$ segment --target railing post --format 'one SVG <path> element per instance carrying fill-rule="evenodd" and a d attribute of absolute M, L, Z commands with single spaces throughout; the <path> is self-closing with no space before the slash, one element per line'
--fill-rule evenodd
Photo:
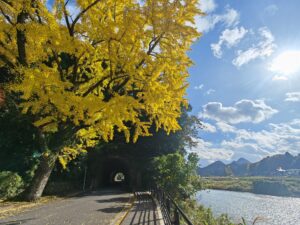
<path fill-rule="evenodd" d="M 166 224 L 176 225 L 180 225 L 181 220 L 185 222 L 183 223 L 189 225 L 193 225 L 193 224 L 189 218 L 187 216 L 181 209 L 177 204 L 172 197 L 171 197 L 161 189 L 155 189 L 154 195 L 156 195 L 158 201 L 163 211 L 164 219 L 165 222 L 166 220 Z"/>
<path fill-rule="evenodd" d="M 180 219 L 178 210 L 175 206 L 174 211 L 174 225 L 180 225 Z"/>
<path fill-rule="evenodd" d="M 170 214 L 171 211 L 170 200 L 167 196 L 166 201 L 166 207 L 169 214 Z"/>

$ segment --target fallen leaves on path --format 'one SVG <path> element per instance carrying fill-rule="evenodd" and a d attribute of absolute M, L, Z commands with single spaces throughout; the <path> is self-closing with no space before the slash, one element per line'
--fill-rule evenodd
<path fill-rule="evenodd" d="M 2 219 L 5 217 L 11 216 L 16 214 L 27 210 L 35 207 L 43 205 L 47 203 L 63 199 L 63 198 L 58 197 L 54 196 L 47 196 L 43 197 L 37 201 L 33 202 L 17 201 L 6 201 L 0 200 L 0 219 Z"/>

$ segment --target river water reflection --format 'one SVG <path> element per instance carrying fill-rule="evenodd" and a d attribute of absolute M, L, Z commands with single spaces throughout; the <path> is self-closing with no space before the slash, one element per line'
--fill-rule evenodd
<path fill-rule="evenodd" d="M 300 225 L 300 198 L 286 197 L 282 197 L 263 195 L 248 193 L 227 191 L 217 190 L 206 190 L 198 192 L 197 197 L 198 202 L 206 207 L 210 207 L 215 215 L 219 215 L 223 213 L 227 214 L 232 218 L 234 222 L 241 222 L 241 217 L 244 217 L 249 224 L 254 221 L 256 217 L 260 217 L 260 221 L 255 224 L 258 225 Z"/>

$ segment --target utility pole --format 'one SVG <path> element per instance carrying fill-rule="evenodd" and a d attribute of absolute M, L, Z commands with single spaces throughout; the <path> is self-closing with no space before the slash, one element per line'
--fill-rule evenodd
<path fill-rule="evenodd" d="M 85 192 L 86 180 L 87 170 L 87 166 L 85 166 L 84 176 L 83 183 L 83 192 Z"/>

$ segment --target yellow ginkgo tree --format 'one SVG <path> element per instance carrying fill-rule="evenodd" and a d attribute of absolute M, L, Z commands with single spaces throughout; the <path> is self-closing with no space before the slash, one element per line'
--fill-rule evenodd
<path fill-rule="evenodd" d="M 199 35 L 194 25 L 194 18 L 201 13 L 197 7 L 198 0 L 74 0 L 58 0 L 54 1 L 36 0 L 0 0 L 0 66 L 5 73 L 0 75 L 9 77 L 2 87 L 8 95 L 18 96 L 17 106 L 22 113 L 30 117 L 39 134 L 39 138 L 43 152 L 31 186 L 27 194 L 27 200 L 34 200 L 40 197 L 51 173 L 54 163 L 58 159 L 63 165 L 86 149 L 95 145 L 100 140 L 108 141 L 113 139 L 114 132 L 123 132 L 127 141 L 136 141 L 139 136 L 149 135 L 148 128 L 153 125 L 158 129 L 162 128 L 169 132 L 180 129 L 177 120 L 180 115 L 181 104 L 186 104 L 185 95 L 187 84 L 188 71 L 191 61 L 186 53 Z"/>

